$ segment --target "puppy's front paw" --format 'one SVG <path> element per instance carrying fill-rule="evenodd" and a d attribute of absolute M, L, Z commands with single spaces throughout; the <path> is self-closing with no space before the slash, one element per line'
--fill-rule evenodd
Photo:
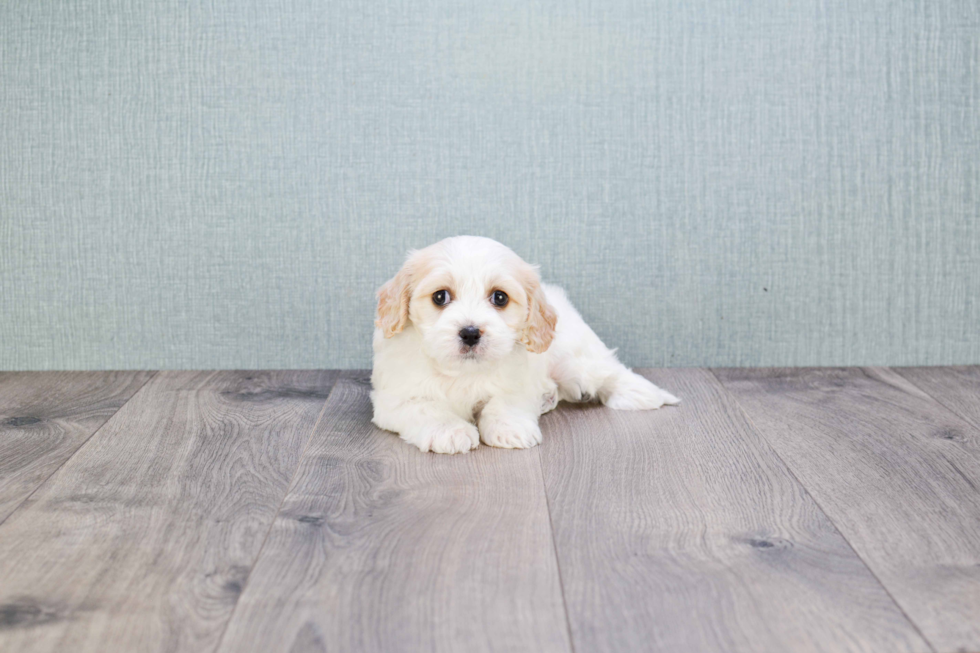
<path fill-rule="evenodd" d="M 464 453 L 479 446 L 479 430 L 475 425 L 463 422 L 458 424 L 446 425 L 435 425 L 420 429 L 408 437 L 402 437 L 407 441 L 417 446 L 421 451 L 447 454 Z"/>
<path fill-rule="evenodd" d="M 529 448 L 541 443 L 542 435 L 536 420 L 529 419 L 522 416 L 491 416 L 480 420 L 480 439 L 489 446 L 504 448 Z"/>

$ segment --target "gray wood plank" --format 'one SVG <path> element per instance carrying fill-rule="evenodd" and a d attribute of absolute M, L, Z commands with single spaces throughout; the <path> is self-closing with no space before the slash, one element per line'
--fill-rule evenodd
<path fill-rule="evenodd" d="M 4 521 L 16 507 L 59 467 L 141 387 L 153 376 L 153 372 L 122 371 L 118 372 L 12 372 L 0 373 L 0 524 Z"/>
<path fill-rule="evenodd" d="M 930 648 L 824 514 L 748 422 L 715 378 L 706 370 L 641 370 L 649 379 L 684 398 L 681 406 L 641 412 L 614 411 L 601 406 L 564 406 L 543 418 L 544 440 L 540 452 L 573 641 L 577 651 L 775 651 L 926 651 Z"/>
<path fill-rule="evenodd" d="M 909 367 L 892 369 L 924 391 L 948 409 L 980 430 L 980 366 L 957 366 L 955 367 Z"/>
<path fill-rule="evenodd" d="M 336 374 L 325 372 L 161 372 L 124 406 L 0 528 L 0 650 L 97 652 L 114 651 L 213 651 L 290 482 Z"/>
<path fill-rule="evenodd" d="M 307 651 L 568 651 L 567 630 L 536 449 L 515 451 L 487 448 L 455 456 L 425 454 L 372 425 L 367 373 L 339 379 L 268 540 L 237 607 L 219 651 Z"/>
<path fill-rule="evenodd" d="M 888 369 L 837 369 L 717 370 L 718 377 L 737 398 L 752 421 L 813 496 L 925 636 L 939 651 L 980 650 L 980 432 Z"/>

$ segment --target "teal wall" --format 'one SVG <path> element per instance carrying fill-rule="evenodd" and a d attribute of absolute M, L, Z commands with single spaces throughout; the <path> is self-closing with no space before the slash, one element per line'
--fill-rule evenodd
<path fill-rule="evenodd" d="M 541 265 L 546 279 L 564 285 L 590 323 L 632 366 L 980 363 L 980 4 L 975 0 L 915 2 L 675 0 L 663 2 L 604 0 L 256 2 L 252 0 L 169 2 L 9 0 L 0 11 L 0 369 L 71 368 L 368 367 L 375 289 L 397 269 L 405 251 L 460 232 L 492 236 Z"/>

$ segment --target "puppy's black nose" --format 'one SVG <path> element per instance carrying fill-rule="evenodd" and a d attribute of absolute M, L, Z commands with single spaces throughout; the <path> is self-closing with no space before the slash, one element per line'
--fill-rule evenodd
<path fill-rule="evenodd" d="M 459 337 L 467 346 L 475 346 L 479 341 L 481 336 L 480 329 L 474 326 L 468 326 L 463 328 L 459 332 Z"/>

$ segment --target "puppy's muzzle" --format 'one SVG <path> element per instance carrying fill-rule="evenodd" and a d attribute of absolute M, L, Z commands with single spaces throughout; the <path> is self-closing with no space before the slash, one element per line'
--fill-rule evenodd
<path fill-rule="evenodd" d="M 470 347 L 475 346 L 479 341 L 481 337 L 481 333 L 479 328 L 475 326 L 468 326 L 463 328 L 459 332 L 459 337 L 464 344 Z"/>

